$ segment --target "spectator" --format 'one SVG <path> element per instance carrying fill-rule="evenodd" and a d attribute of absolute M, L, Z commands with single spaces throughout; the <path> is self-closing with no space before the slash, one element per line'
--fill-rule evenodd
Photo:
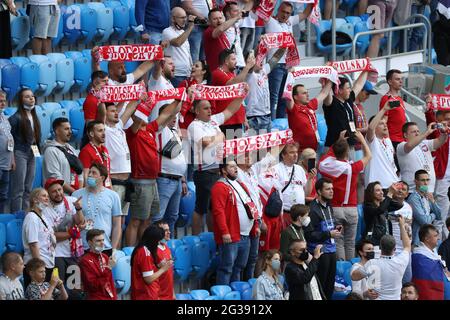
<path fill-rule="evenodd" d="M 317 173 L 316 168 L 306 175 L 305 171 L 301 166 L 297 165 L 298 159 L 298 146 L 293 143 L 285 145 L 280 154 L 281 162 L 274 166 L 275 177 L 278 183 L 278 188 L 281 194 L 281 197 L 283 201 L 283 224 L 282 228 L 285 229 L 291 223 L 289 215 L 291 207 L 295 204 L 305 204 L 305 194 L 310 194 L 313 187 L 312 182 Z"/>
<path fill-rule="evenodd" d="M 438 253 L 446 263 L 447 268 L 450 267 L 450 238 L 448 238 L 440 244 L 438 251 Z M 446 227 L 449 232 L 450 230 L 450 217 L 448 217 L 445 222 L 446 222 Z"/>
<path fill-rule="evenodd" d="M 326 0 L 325 3 L 324 14 L 323 19 L 326 20 L 330 20 L 332 17 L 332 4 L 334 0 Z M 335 6 L 335 10 L 337 11 L 339 7 L 341 1 L 337 0 Z"/>
<path fill-rule="evenodd" d="M 2 146 L 0 149 L 0 212 L 6 212 L 7 209 L 6 206 L 9 201 L 9 187 L 11 171 L 15 170 L 14 151 L 14 141 L 13 137 L 11 133 L 11 126 L 8 120 L 4 114 L 4 110 L 6 106 L 6 93 L 0 89 L 0 146 Z M 0 15 L 3 13 L 0 11 Z"/>
<path fill-rule="evenodd" d="M 289 300 L 325 300 L 326 298 L 316 274 L 318 269 L 319 259 L 322 254 L 321 251 L 322 245 L 318 245 L 314 250 L 313 257 L 308 264 L 309 254 L 307 250 L 307 242 L 299 240 L 293 240 L 289 249 L 292 258 L 286 267 L 285 272 L 286 281 L 289 289 Z"/>
<path fill-rule="evenodd" d="M 250 69 L 254 67 L 256 60 L 254 55 L 249 55 L 245 66 L 238 76 L 235 76 L 234 72 L 236 68 L 236 55 L 232 50 L 226 49 L 219 54 L 219 67 L 212 72 L 212 85 L 217 86 L 222 86 L 240 83 L 245 81 Z M 248 127 L 244 106 L 242 104 L 239 109 L 231 118 L 227 120 L 221 125 L 221 129 L 224 134 L 227 134 L 227 129 L 233 130 L 232 135 L 228 135 L 227 138 L 242 137 L 244 123 L 246 128 Z M 215 101 L 214 113 L 217 114 L 226 109 L 229 104 L 234 101 L 231 99 L 220 101 Z"/>
<path fill-rule="evenodd" d="M 413 212 L 413 221 L 412 240 L 414 245 L 419 245 L 419 229 L 426 224 L 440 224 L 437 220 L 441 220 L 441 210 L 437 205 L 432 194 L 429 189 L 430 180 L 430 176 L 426 170 L 419 170 L 415 172 L 415 189 L 408 198 L 407 202 L 411 205 Z"/>
<path fill-rule="evenodd" d="M 171 234 L 174 234 L 175 224 L 178 218 L 179 210 L 179 205 L 181 197 L 187 195 L 188 191 L 185 177 L 187 169 L 187 160 L 183 150 L 181 136 L 176 127 L 177 120 L 176 115 L 171 115 L 168 125 L 158 132 L 157 137 L 158 150 L 161 166 L 157 181 L 160 211 L 152 216 L 152 222 L 158 221 L 163 219 L 167 221 L 170 227 Z M 161 106 L 160 113 L 161 114 L 169 105 Z"/>
<path fill-rule="evenodd" d="M 333 97 L 330 93 L 324 101 L 323 106 L 324 114 L 328 130 L 325 143 L 325 147 L 330 147 L 338 140 L 340 135 L 343 130 L 347 130 L 348 143 L 351 148 L 350 153 L 350 159 L 354 160 L 354 146 L 357 142 L 354 133 L 356 131 L 355 116 L 353 107 L 355 99 L 361 91 L 366 81 L 368 72 L 366 71 L 361 73 L 351 89 L 348 78 L 339 78 L 340 82 L 337 93 Z M 332 92 L 336 92 L 336 84 L 333 84 L 332 88 Z"/>
<path fill-rule="evenodd" d="M 151 214 L 156 215 L 160 213 L 160 207 L 158 191 L 156 180 L 160 169 L 160 164 L 157 152 L 156 136 L 158 131 L 163 129 L 169 122 L 171 117 L 179 111 L 181 105 L 178 100 L 175 100 L 167 106 L 156 119 L 148 124 L 134 116 L 134 123 L 127 131 L 127 139 L 130 151 L 131 159 L 131 179 L 134 189 L 130 196 L 130 212 L 131 218 L 126 229 L 125 242 L 127 246 L 135 246 L 138 239 L 140 239 L 144 231 L 150 222 L 150 218 Z"/>
<path fill-rule="evenodd" d="M 412 282 L 416 285 L 418 290 L 420 293 L 420 300 L 444 300 L 444 283 L 446 267 L 445 268 L 445 263 L 435 251 L 438 245 L 438 232 L 437 228 L 430 224 L 425 224 L 420 227 L 419 234 L 420 245 L 414 249 L 412 256 Z"/>
<path fill-rule="evenodd" d="M 268 77 L 269 81 L 271 111 L 272 119 L 279 118 L 284 118 L 286 114 L 285 105 L 281 98 L 283 93 L 288 72 L 286 65 L 286 56 L 284 55 L 280 60 L 277 66 L 271 72 Z M 308 4 L 304 11 L 295 16 L 291 16 L 293 11 L 293 5 L 289 2 L 286 1 L 281 3 L 275 18 L 271 16 L 265 25 L 265 33 L 286 32 L 293 33 L 293 27 L 301 22 L 301 21 L 306 20 L 312 11 L 313 4 Z M 273 55 L 278 49 L 271 49 L 268 54 L 267 59 L 271 59 Z"/>
<path fill-rule="evenodd" d="M 408 43 L 409 44 L 408 51 L 414 51 L 419 50 L 423 41 L 424 36 L 425 32 L 424 29 L 419 27 L 420 28 L 413 28 L 411 31 Z M 411 16 L 416 15 L 414 14 L 419 14 L 423 15 L 427 6 L 431 3 L 431 0 L 413 0 L 411 8 Z M 418 23 L 421 21 L 418 19 L 413 19 L 408 23 Z"/>
<path fill-rule="evenodd" d="M 99 163 L 95 162 L 90 166 L 88 176 L 86 180 L 86 187 L 75 191 L 71 196 L 82 199 L 82 206 L 86 225 L 81 234 L 83 241 L 83 246 L 86 251 L 89 247 L 89 242 L 87 238 L 87 232 L 92 229 L 99 229 L 103 231 L 105 253 L 110 257 L 112 253 L 112 249 L 120 248 L 121 228 L 121 216 L 120 199 L 116 192 L 104 187 L 104 181 L 108 178 L 108 173 L 106 167 Z"/>
<path fill-rule="evenodd" d="M 171 26 L 163 30 L 162 39 L 169 41 L 170 45 L 165 49 L 165 53 L 173 58 L 175 69 L 174 76 L 172 82 L 174 87 L 178 87 L 180 83 L 188 78 L 191 73 L 192 59 L 188 39 L 194 27 L 194 21 L 195 17 L 191 15 L 187 16 L 186 11 L 179 7 L 174 7 L 171 12 Z"/>
<path fill-rule="evenodd" d="M 33 92 L 29 89 L 21 89 L 18 94 L 18 104 L 17 111 L 8 120 L 11 127 L 11 133 L 14 140 L 14 152 L 15 170 L 12 171 L 10 177 L 10 212 L 16 212 L 22 210 L 26 210 L 28 206 L 30 193 L 32 188 L 33 182 L 35 175 L 35 158 L 40 156 L 39 150 L 39 146 L 41 139 L 41 129 L 40 122 L 37 116 L 35 105 L 36 101 Z"/>
<path fill-rule="evenodd" d="M 80 235 L 80 226 L 85 225 L 85 220 L 81 205 L 81 199 L 76 198 L 64 195 L 63 188 L 64 181 L 53 178 L 45 180 L 45 189 L 47 190 L 50 200 L 50 205 L 43 210 L 42 214 L 49 223 L 49 227 L 53 229 L 56 237 L 55 260 L 55 265 L 58 269 L 60 278 L 65 284 L 66 276 L 70 276 L 71 272 L 66 271 L 71 266 L 77 266 L 78 260 L 84 253 L 82 241 Z"/>
<path fill-rule="evenodd" d="M 373 259 L 367 262 L 364 267 L 354 270 L 352 274 L 352 280 L 357 281 L 367 278 L 368 287 L 378 293 L 378 298 L 375 300 L 400 300 L 402 284 L 402 278 L 410 259 L 411 246 L 411 242 L 405 230 L 405 223 L 403 217 L 399 217 L 399 221 L 401 233 L 401 237 L 404 249 L 400 254 L 395 255 L 395 239 L 390 235 L 384 235 L 380 241 L 381 257 L 377 259 Z"/>
<path fill-rule="evenodd" d="M 66 194 L 70 195 L 82 186 L 83 181 L 80 182 L 80 176 L 84 167 L 78 158 L 78 152 L 69 143 L 71 139 L 72 135 L 71 125 L 69 119 L 60 117 L 54 120 L 52 125 L 54 134 L 54 140 L 48 140 L 44 147 L 43 164 L 43 177 L 44 181 L 51 178 L 63 180 L 63 189 Z"/>
<path fill-rule="evenodd" d="M 0 276 L 0 300 L 23 300 L 25 299 L 23 286 L 20 280 L 24 270 L 24 263 L 20 254 L 13 252 L 6 252 L 1 256 L 2 273 Z"/>
<path fill-rule="evenodd" d="M 333 144 L 332 150 L 334 153 L 335 158 L 329 154 L 319 164 L 319 171 L 326 177 L 331 179 L 336 190 L 331 202 L 333 207 L 334 215 L 336 222 L 344 228 L 342 232 L 343 236 L 336 239 L 337 245 L 337 259 L 344 260 L 351 260 L 354 256 L 355 240 L 358 220 L 357 203 L 357 183 L 359 174 L 371 159 L 371 152 L 364 138 L 360 132 L 356 131 L 355 134 L 356 139 L 362 144 L 364 158 L 354 163 L 349 163 L 349 145 L 343 136 L 346 131 L 342 131 L 340 139 Z"/>
<path fill-rule="evenodd" d="M 264 270 L 258 278 L 253 286 L 253 300 L 285 300 L 284 293 L 284 289 L 282 284 L 279 279 L 279 274 L 281 270 L 281 258 L 280 253 L 276 250 L 269 250 L 264 253 L 264 263 L 263 270 Z"/>
<path fill-rule="evenodd" d="M 145 42 L 156 45 L 160 43 L 162 39 L 162 33 L 165 28 L 169 27 L 170 21 L 170 1 L 162 0 L 143 0 L 136 2 L 135 11 L 135 15 L 138 26 L 142 26 L 141 37 L 142 41 Z"/>
<path fill-rule="evenodd" d="M 96 95 L 97 92 L 103 87 L 109 84 L 110 81 L 107 73 L 101 70 L 97 70 L 92 72 L 91 79 L 91 89 L 89 90 L 83 105 L 84 118 L 86 123 L 86 128 L 90 121 L 98 120 L 99 121 L 104 121 L 105 113 L 104 103 L 100 102 Z M 83 137 L 82 145 L 87 143 L 86 129 Z"/>
<path fill-rule="evenodd" d="M 365 184 L 366 189 L 370 182 L 379 181 L 383 189 L 388 189 L 391 185 L 399 180 L 397 173 L 397 167 L 395 161 L 395 150 L 389 135 L 385 113 L 391 109 L 387 102 L 383 108 L 375 116 L 370 119 L 366 137 L 367 142 L 372 154 L 372 157 L 365 169 L 364 175 L 365 179 Z"/>
<path fill-rule="evenodd" d="M 256 207 L 246 186 L 237 180 L 237 166 L 236 161 L 229 161 L 220 167 L 221 177 L 214 185 L 211 190 L 211 207 L 213 216 L 214 232 L 215 241 L 218 245 L 219 255 L 219 263 L 217 271 L 217 278 L 216 283 L 220 284 L 229 285 L 231 281 L 241 281 L 241 274 L 247 264 L 250 248 L 250 235 L 254 236 L 258 232 L 259 226 L 257 221 L 258 215 Z"/>
<path fill-rule="evenodd" d="M 290 261 L 289 246 L 293 240 L 298 239 L 305 241 L 304 230 L 310 226 L 311 219 L 309 216 L 309 207 L 303 204 L 294 204 L 291 209 L 289 213 L 292 221 L 288 228 L 284 229 L 281 234 L 280 245 L 280 251 L 283 256 L 283 261 Z"/>
<path fill-rule="evenodd" d="M 370 238 L 373 245 L 378 246 L 383 235 L 388 234 L 389 230 L 388 225 L 387 212 L 399 210 L 403 207 L 392 199 L 396 191 L 396 185 L 391 185 L 387 191 L 385 198 L 384 196 L 382 186 L 378 181 L 369 183 L 365 191 L 364 198 L 364 204 L 363 208 L 364 214 L 365 229 L 363 232 L 363 238 Z"/>
<path fill-rule="evenodd" d="M 415 284 L 411 282 L 408 282 L 403 284 L 401 292 L 401 300 L 413 300 L 411 301 L 418 300 L 419 298 L 419 293 L 417 288 Z"/>
<path fill-rule="evenodd" d="M 373 89 L 373 85 L 367 80 L 363 88 L 360 93 L 356 96 L 355 101 L 353 106 L 353 110 L 355 117 L 355 126 L 357 130 L 359 130 L 365 137 L 369 127 L 368 123 L 363 104 L 369 99 L 370 95 L 377 95 L 378 93 Z M 361 146 L 358 142 L 357 144 L 355 144 L 356 159 L 360 160 L 362 152 Z"/>
<path fill-rule="evenodd" d="M 58 276 L 53 273 L 49 282 L 46 281 L 46 271 L 45 262 L 38 258 L 32 258 L 28 263 L 27 268 L 31 279 L 31 283 L 26 287 L 25 293 L 25 297 L 29 300 L 68 300 L 68 295 L 66 291 L 62 280 Z"/>
<path fill-rule="evenodd" d="M 450 6 L 446 0 L 434 0 L 432 4 L 431 12 L 433 17 L 432 18 L 433 44 L 436 51 L 438 64 L 445 66 L 450 65 L 450 24 L 450 20 L 448 12 Z"/>
<path fill-rule="evenodd" d="M 321 178 L 316 182 L 315 187 L 317 191 L 317 199 L 310 203 L 310 211 L 309 215 L 311 219 L 310 227 L 305 230 L 305 237 L 308 242 L 309 250 L 313 251 L 318 245 L 322 246 L 322 254 L 319 259 L 318 265 L 317 276 L 322 286 L 326 298 L 331 299 L 334 289 L 336 269 L 336 239 L 341 237 L 341 233 L 342 225 L 336 225 L 332 208 L 331 203 L 334 194 L 332 181 L 325 178 Z"/>
<path fill-rule="evenodd" d="M 160 241 L 158 245 L 157 252 L 158 260 L 158 268 L 162 268 L 163 265 L 173 260 L 170 248 L 167 245 L 167 241 L 171 240 L 171 233 L 169 225 L 166 221 L 162 220 L 160 222 L 156 222 L 155 225 L 159 226 L 164 232 L 164 237 Z M 167 271 L 162 274 L 158 280 L 160 285 L 159 296 L 159 300 L 175 300 L 174 285 L 174 270 L 172 265 Z"/>
<path fill-rule="evenodd" d="M 350 275 L 354 272 L 353 271 L 364 267 L 367 262 L 375 258 L 375 253 L 373 243 L 368 240 L 362 240 L 356 245 L 356 250 L 362 261 L 353 263 Z M 373 300 L 378 298 L 378 293 L 374 290 L 368 287 L 367 279 L 366 278 L 356 281 L 352 281 L 351 288 L 352 286 L 352 291 L 358 294 L 366 300 Z"/>
<path fill-rule="evenodd" d="M 162 275 L 172 268 L 173 264 L 173 260 L 163 260 L 157 268 L 158 256 L 158 245 L 164 237 L 163 230 L 159 227 L 151 224 L 144 232 L 140 241 L 133 251 L 131 258 L 131 275 L 131 300 L 159 300 L 161 287 L 160 280 Z M 173 288 L 167 288 L 170 290 Z"/>
<path fill-rule="evenodd" d="M 30 18 L 31 26 L 34 30 L 32 44 L 32 53 L 36 55 L 45 55 L 51 52 L 52 38 L 57 38 L 59 25 L 60 13 L 59 2 L 56 0 L 41 1 L 43 0 L 33 0 L 28 2 L 27 14 Z"/>
<path fill-rule="evenodd" d="M 153 91 L 158 90 L 173 89 L 174 87 L 170 81 L 174 78 L 175 70 L 175 66 L 172 57 L 165 56 L 164 60 L 162 60 L 155 64 L 155 66 L 153 69 L 152 75 L 148 84 L 148 89 Z M 168 103 L 171 103 L 175 100 L 164 100 L 156 103 L 151 112 L 149 119 L 151 121 L 155 120 L 159 114 L 159 110 L 161 106 Z"/>
<path fill-rule="evenodd" d="M 329 95 L 331 90 L 331 82 L 328 80 L 317 97 L 309 101 L 309 94 L 307 89 L 301 84 L 295 85 L 292 90 L 292 97 L 293 101 L 288 98 L 286 103 L 288 116 L 289 128 L 292 128 L 294 141 L 298 143 L 300 152 L 307 148 L 317 150 L 320 138 L 318 130 L 318 121 L 315 113 L 318 108 Z"/>
<path fill-rule="evenodd" d="M 89 143 L 84 146 L 80 151 L 79 158 L 83 165 L 83 180 L 85 185 L 87 184 L 87 180 L 90 169 L 92 164 L 97 162 L 101 164 L 106 167 L 107 171 L 107 176 L 104 182 L 104 187 L 111 189 L 112 187 L 110 174 L 111 166 L 111 158 L 108 150 L 105 145 L 105 127 L 104 123 L 96 120 L 88 123 L 86 130 L 89 137 Z"/>
<path fill-rule="evenodd" d="M 26 288 L 30 282 L 28 263 L 32 258 L 40 258 L 45 264 L 46 281 L 50 281 L 52 272 L 55 265 L 55 256 L 56 238 L 48 217 L 44 216 L 43 213 L 44 209 L 49 205 L 49 197 L 47 191 L 42 188 L 37 188 L 32 191 L 30 195 L 30 209 L 23 222 L 22 233 L 22 240 L 24 248 L 24 262 L 26 266 L 26 270 L 24 273 L 24 288 Z"/>
<path fill-rule="evenodd" d="M 403 207 L 394 211 L 390 211 L 388 214 L 389 223 L 391 224 L 392 228 L 392 232 L 389 234 L 393 235 L 396 241 L 396 253 L 399 254 L 403 249 L 402 242 L 400 236 L 400 229 L 398 220 L 396 216 L 400 215 L 404 218 L 405 222 L 405 226 L 408 236 L 411 237 L 412 235 L 412 230 L 413 212 L 411 207 L 408 202 L 404 201 L 409 194 L 408 191 L 408 186 L 406 182 L 400 180 L 395 187 L 395 191 L 393 197 L 393 203 L 396 203 Z M 407 270 L 410 269 L 410 265 Z"/>
<path fill-rule="evenodd" d="M 194 101 L 194 108 L 196 115 L 196 119 L 189 125 L 188 130 L 189 138 L 192 143 L 194 160 L 194 174 L 193 176 L 196 189 L 196 201 L 195 208 L 192 219 L 192 234 L 196 235 L 200 233 L 203 226 L 203 216 L 209 211 L 210 205 L 210 192 L 213 185 L 219 178 L 218 164 L 216 160 L 219 156 L 216 154 L 218 145 L 223 143 L 224 136 L 218 127 L 229 119 L 240 109 L 243 98 L 236 98 L 220 113 L 211 116 L 211 103 L 207 100 L 200 100 Z M 208 226 L 208 230 L 212 230 L 212 226 L 211 215 L 207 215 L 206 220 Z M 245 90 L 248 92 L 248 86 Z"/>
<path fill-rule="evenodd" d="M 310 173 L 312 169 L 316 169 L 317 163 L 316 164 L 317 155 L 315 150 L 311 148 L 304 148 L 300 155 L 300 160 L 299 165 L 304 169 L 305 173 Z M 313 187 L 310 193 L 309 194 L 305 194 L 305 203 L 308 204 L 314 200 L 316 198 L 317 194 L 314 186 L 317 180 L 317 175 L 316 175 L 311 182 L 311 183 Z M 313 163 L 310 162 L 314 162 L 312 168 L 308 166 Z"/>
<path fill-rule="evenodd" d="M 1 23 L 0 28 L 2 31 L 0 38 L 0 59 L 8 59 L 12 57 L 11 29 L 10 22 L 10 14 L 15 15 L 13 16 L 18 16 L 18 12 L 17 12 L 14 0 L 7 0 L 0 4 L 0 19 Z"/>
<path fill-rule="evenodd" d="M 225 3 L 222 11 L 224 15 L 226 20 L 229 20 L 238 17 L 239 19 L 229 28 L 225 30 L 225 34 L 230 45 L 229 49 L 235 53 L 237 62 L 236 65 L 238 70 L 242 69 L 246 65 L 244 58 L 243 51 L 241 45 L 241 33 L 239 25 L 242 24 L 243 16 L 244 11 L 241 11 L 237 1 L 230 1 Z"/>
<path fill-rule="evenodd" d="M 89 251 L 80 259 L 79 264 L 84 292 L 86 293 L 88 300 L 117 300 L 117 295 L 112 274 L 112 269 L 115 263 L 116 262 L 103 252 L 105 247 L 105 234 L 103 230 L 95 229 L 90 229 L 85 236 L 89 246 Z"/>
<path fill-rule="evenodd" d="M 397 8 L 398 0 L 387 1 L 377 0 L 369 0 L 369 6 L 376 6 L 380 9 L 379 13 L 380 17 L 376 20 L 378 23 L 378 26 L 376 22 L 373 26 L 370 26 L 374 29 L 379 30 L 389 27 L 393 17 L 396 6 Z M 373 34 L 367 53 L 367 57 L 374 58 L 378 57 L 380 44 L 380 40 L 385 36 L 382 32 L 377 34 Z"/>
<path fill-rule="evenodd" d="M 190 50 L 191 54 L 192 61 L 203 60 L 205 59 L 203 40 L 203 33 L 206 27 L 208 27 L 208 14 L 210 10 L 210 5 L 208 1 L 200 0 L 182 0 L 181 3 L 187 14 L 195 16 L 198 21 L 195 24 L 193 29 L 189 37 Z"/>
<path fill-rule="evenodd" d="M 246 81 L 249 85 L 250 89 L 248 97 L 246 99 L 246 113 L 249 127 L 254 130 L 256 134 L 263 134 L 271 131 L 271 120 L 270 97 L 270 92 L 268 82 L 268 75 L 275 66 L 285 51 L 285 49 L 279 49 L 272 57 L 269 61 L 261 66 L 256 64 L 254 66 L 249 72 L 246 78 Z M 247 60 L 250 53 L 246 55 Z"/>
<path fill-rule="evenodd" d="M 404 137 L 406 141 L 400 143 L 397 147 L 397 153 L 402 179 L 408 183 L 410 192 L 415 191 L 415 182 L 413 178 L 416 171 L 419 170 L 425 170 L 431 179 L 427 186 L 429 186 L 429 192 L 433 193 L 436 181 L 436 177 L 433 162 L 432 152 L 440 148 L 445 143 L 448 138 L 445 129 L 440 129 L 440 136 L 432 140 L 425 140 L 427 136 L 431 134 L 434 130 L 433 127 L 434 123 L 430 123 L 426 131 L 421 134 L 416 122 L 408 122 L 404 124 L 402 129 Z"/>
<path fill-rule="evenodd" d="M 247 17 L 243 13 L 243 18 L 240 23 L 240 31 L 241 35 L 240 37 L 241 41 L 241 45 L 243 52 L 244 56 L 246 55 L 253 49 L 255 41 L 255 28 L 256 20 L 252 11 L 256 1 L 252 0 L 246 1 L 248 0 L 241 0 L 237 2 L 239 3 L 241 9 L 245 10 Z"/>

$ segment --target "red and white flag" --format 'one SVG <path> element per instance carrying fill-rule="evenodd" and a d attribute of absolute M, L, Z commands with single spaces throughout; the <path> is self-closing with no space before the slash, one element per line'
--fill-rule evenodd
<path fill-rule="evenodd" d="M 110 86 L 110 85 L 102 87 L 101 89 L 96 91 L 92 91 L 92 94 L 98 98 L 102 102 L 122 102 L 135 100 L 139 100 L 139 98 L 146 90 L 145 86 L 142 82 L 138 84 L 128 85 L 116 85 Z"/>
<path fill-rule="evenodd" d="M 345 74 L 357 72 L 369 71 L 368 80 L 371 82 L 377 82 L 378 78 L 378 72 L 372 65 L 369 58 L 361 58 L 363 59 L 358 59 L 342 61 L 338 61 L 332 62 L 332 66 L 336 68 L 339 74 Z"/>
<path fill-rule="evenodd" d="M 143 45 L 122 45 L 100 46 L 98 53 L 98 61 L 144 61 L 163 60 L 164 54 L 162 46 L 156 45 L 145 44 Z"/>
<path fill-rule="evenodd" d="M 334 83 L 338 85 L 339 83 L 338 73 L 333 67 L 329 66 L 322 66 L 320 67 L 297 67 L 289 73 L 288 74 L 283 94 L 283 97 L 290 99 L 292 96 L 292 90 L 294 86 L 297 82 L 302 79 L 317 78 L 324 78 L 328 79 Z"/>
<path fill-rule="evenodd" d="M 135 115 L 144 121 L 148 123 L 148 118 L 157 102 L 165 100 L 169 100 L 173 99 L 181 101 L 186 101 L 187 99 L 186 88 L 175 88 L 173 89 L 167 89 L 147 92 L 147 99 L 143 102 L 139 104 L 136 110 Z"/>
<path fill-rule="evenodd" d="M 258 53 L 256 59 L 256 64 L 260 66 L 264 58 L 267 54 L 269 49 L 280 48 L 287 48 L 286 59 L 286 66 L 291 67 L 296 66 L 300 64 L 300 57 L 297 48 L 295 40 L 293 37 L 292 33 L 286 32 L 282 32 L 278 33 L 270 33 L 262 35 L 258 47 Z"/>
<path fill-rule="evenodd" d="M 255 13 L 257 16 L 266 22 L 269 20 L 272 15 L 276 5 L 277 0 L 261 0 L 260 5 L 256 8 Z M 318 24 L 321 19 L 320 11 L 320 7 L 318 5 L 318 0 L 290 0 L 287 2 L 295 3 L 314 4 L 313 10 L 311 14 L 308 18 L 312 24 Z"/>
<path fill-rule="evenodd" d="M 428 104 L 429 111 L 430 110 L 450 110 L 450 95 L 438 94 L 430 94 L 430 95 L 432 99 Z"/>

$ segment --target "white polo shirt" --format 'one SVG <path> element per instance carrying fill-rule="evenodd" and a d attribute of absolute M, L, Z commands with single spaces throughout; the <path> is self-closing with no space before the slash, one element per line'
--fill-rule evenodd
<path fill-rule="evenodd" d="M 183 176 L 186 172 L 187 168 L 187 160 L 183 151 L 176 157 L 172 159 L 165 157 L 160 154 L 161 166 L 161 172 L 163 173 L 175 175 L 179 176 Z M 175 128 L 171 129 L 166 126 L 157 135 L 156 141 L 158 146 L 159 153 L 169 141 L 174 137 L 175 137 L 180 145 L 182 145 L 182 142 Z"/>
<path fill-rule="evenodd" d="M 130 153 L 127 142 L 126 138 L 126 134 L 124 130 L 122 120 L 119 119 L 119 123 L 117 123 L 115 127 L 105 126 L 105 146 L 107 147 L 110 157 L 110 174 L 127 173 L 131 173 L 131 166 Z"/>

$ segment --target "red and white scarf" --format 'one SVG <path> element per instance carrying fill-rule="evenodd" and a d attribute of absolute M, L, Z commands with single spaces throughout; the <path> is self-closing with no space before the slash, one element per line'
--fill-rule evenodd
<path fill-rule="evenodd" d="M 136 45 L 122 45 L 100 46 L 97 57 L 98 61 L 144 61 L 163 60 L 164 54 L 162 46 L 158 45 L 142 44 L 144 45 Z"/>
<path fill-rule="evenodd" d="M 368 80 L 371 82 L 377 82 L 378 78 L 378 72 L 372 65 L 369 58 L 361 58 L 363 59 L 358 59 L 342 61 L 338 61 L 332 62 L 332 66 L 336 68 L 339 74 L 347 74 L 357 72 L 369 71 Z"/>
<path fill-rule="evenodd" d="M 175 88 L 171 89 L 167 89 L 147 92 L 148 97 L 145 102 L 139 104 L 136 110 L 135 115 L 144 121 L 148 123 L 148 118 L 150 115 L 157 102 L 165 100 L 169 100 L 173 99 L 181 101 L 186 101 L 187 99 L 186 88 Z"/>
<path fill-rule="evenodd" d="M 338 73 L 333 67 L 329 66 L 322 66 L 320 67 L 297 67 L 289 73 L 288 74 L 283 94 L 283 97 L 290 99 L 292 96 L 292 91 L 293 87 L 297 81 L 301 79 L 318 78 L 324 78 L 328 79 L 334 83 L 338 85 L 339 83 Z"/>
<path fill-rule="evenodd" d="M 287 48 L 286 61 L 286 66 L 291 67 L 296 66 L 300 64 L 300 58 L 295 41 L 293 37 L 292 33 L 286 32 L 282 32 L 278 33 L 270 33 L 262 35 L 258 47 L 258 53 L 256 59 L 256 64 L 260 66 L 269 49 L 280 48 Z"/>
<path fill-rule="evenodd" d="M 275 0 L 261 0 L 260 5 L 257 7 L 255 12 L 257 16 L 265 21 L 268 21 L 272 15 L 277 1 Z M 289 0 L 289 2 L 294 3 L 299 3 L 310 4 L 315 3 L 311 14 L 308 18 L 312 24 L 318 24 L 321 19 L 320 11 L 320 7 L 318 5 L 318 0 Z"/>
<path fill-rule="evenodd" d="M 432 101 L 429 102 L 428 105 L 429 110 L 449 110 L 450 108 L 450 95 L 438 94 L 430 94 Z"/>
<path fill-rule="evenodd" d="M 331 178 L 337 178 L 344 174 L 347 175 L 345 195 L 343 204 L 348 204 L 350 193 L 351 188 L 352 172 L 352 167 L 350 163 L 342 161 L 336 159 L 333 155 L 330 154 L 324 158 L 319 164 L 319 172 L 322 174 Z"/>
<path fill-rule="evenodd" d="M 140 96 L 147 91 L 143 82 L 131 85 L 108 85 L 103 87 L 99 90 L 93 90 L 90 92 L 102 102 L 123 102 L 135 100 L 139 100 Z"/>

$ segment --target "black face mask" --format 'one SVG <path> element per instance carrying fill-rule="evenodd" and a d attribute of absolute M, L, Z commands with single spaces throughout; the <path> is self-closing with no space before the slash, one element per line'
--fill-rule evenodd
<path fill-rule="evenodd" d="M 302 261 L 307 261 L 309 257 L 309 254 L 307 250 L 303 251 L 300 255 L 299 253 L 298 259 Z"/>
<path fill-rule="evenodd" d="M 369 252 L 366 252 L 365 254 L 365 258 L 368 260 L 374 259 L 375 257 L 375 252 L 373 251 Z"/>
<path fill-rule="evenodd" d="M 237 178 L 237 176 L 231 176 L 230 174 L 226 173 L 227 179 L 232 180 L 230 181 L 235 181 Z"/>

